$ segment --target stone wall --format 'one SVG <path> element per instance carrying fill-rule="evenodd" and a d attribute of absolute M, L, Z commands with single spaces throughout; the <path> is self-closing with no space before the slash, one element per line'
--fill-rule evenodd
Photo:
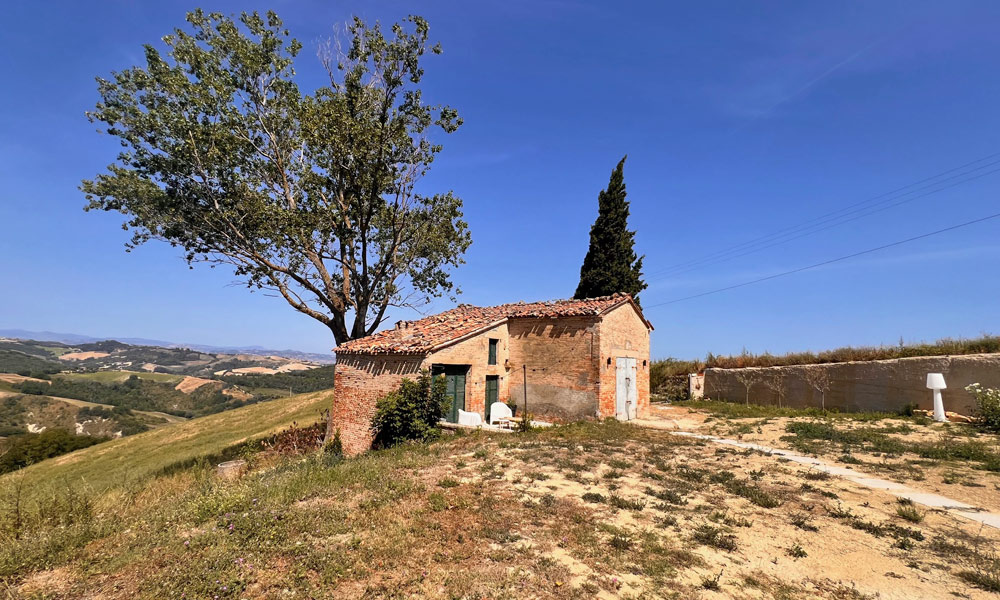
<path fill-rule="evenodd" d="M 784 386 L 783 404 L 792 407 L 822 407 L 824 396 L 808 383 L 810 372 L 825 373 L 831 383 L 825 395 L 825 407 L 846 410 L 896 411 L 913 402 L 923 409 L 932 409 L 932 394 L 925 386 L 927 372 L 943 372 L 948 388 L 942 392 L 946 410 L 968 415 L 974 412 L 974 400 L 963 388 L 969 384 L 979 383 L 986 387 L 1000 387 L 1000 354 L 971 355 L 907 358 L 892 360 L 742 369 L 706 369 L 704 381 L 705 398 L 743 403 L 747 390 L 739 378 L 740 373 L 750 373 L 755 380 L 750 389 L 750 401 L 759 404 L 777 404 L 780 396 L 775 389 L 775 374 Z"/>

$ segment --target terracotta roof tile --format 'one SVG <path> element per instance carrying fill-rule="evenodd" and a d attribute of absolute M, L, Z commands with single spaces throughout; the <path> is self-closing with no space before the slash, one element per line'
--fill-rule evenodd
<path fill-rule="evenodd" d="M 474 333 L 510 318 L 543 318 L 597 316 L 621 304 L 632 302 L 631 296 L 623 294 L 579 300 L 573 299 L 526 303 L 521 302 L 488 307 L 480 307 L 464 304 L 450 310 L 415 321 L 401 322 L 401 326 L 379 332 L 367 337 L 349 341 L 334 349 L 339 353 L 376 354 L 390 353 L 413 354 L 424 354 L 446 343 Z"/>

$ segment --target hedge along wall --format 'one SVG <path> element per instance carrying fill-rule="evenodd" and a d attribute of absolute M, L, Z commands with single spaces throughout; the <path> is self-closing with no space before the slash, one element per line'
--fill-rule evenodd
<path fill-rule="evenodd" d="M 792 407 L 821 407 L 822 395 L 810 385 L 807 376 L 810 370 L 825 370 L 831 384 L 826 393 L 825 407 L 843 410 L 882 411 L 893 412 L 913 402 L 923 409 L 932 409 L 932 392 L 925 387 L 927 372 L 943 372 L 948 388 L 943 393 L 945 410 L 971 416 L 975 407 L 974 399 L 963 389 L 970 383 L 979 383 L 986 387 L 1000 388 L 1000 353 L 988 354 L 906 358 L 890 360 L 740 369 L 706 369 L 704 385 L 705 398 L 743 403 L 746 397 L 746 389 L 738 376 L 743 372 L 751 372 L 756 380 L 750 390 L 750 402 L 758 404 L 779 404 L 779 395 L 772 382 L 780 375 L 785 391 L 780 403 Z"/>

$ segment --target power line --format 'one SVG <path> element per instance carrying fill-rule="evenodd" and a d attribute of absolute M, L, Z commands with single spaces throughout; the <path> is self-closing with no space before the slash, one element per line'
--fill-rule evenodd
<path fill-rule="evenodd" d="M 743 287 L 812 269 L 886 249 L 954 230 L 964 227 L 1000 217 L 1000 212 L 991 215 L 923 234 L 862 251 L 821 262 L 749 281 L 689 296 L 655 304 L 645 306 L 647 309 L 676 303 L 717 293 Z"/>
<path fill-rule="evenodd" d="M 792 231 L 771 241 L 765 240 L 755 247 L 748 248 L 743 251 L 713 259 L 705 259 L 693 264 L 687 268 L 649 279 L 651 281 L 661 280 L 695 270 L 751 254 L 823 231 L 876 214 L 895 207 L 951 188 L 967 182 L 975 180 L 1000 171 L 1000 167 L 987 171 L 913 197 L 907 198 L 886 206 L 875 208 L 861 209 L 867 211 L 829 224 L 820 223 L 799 232 Z M 926 187 L 936 187 L 941 182 L 937 182 Z M 999 160 L 984 166 L 1000 164 Z"/>
<path fill-rule="evenodd" d="M 969 162 L 884 193 L 818 216 L 795 225 L 789 226 L 710 254 L 702 258 L 679 263 L 647 274 L 658 275 L 672 272 L 683 268 L 719 260 L 729 254 L 746 250 L 754 246 L 807 229 L 813 228 L 874 207 L 941 184 L 950 180 L 972 174 L 983 169 L 1000 163 L 996 161 L 977 166 L 965 172 L 941 179 L 944 176 L 1000 156 L 1000 151 Z M 987 175 L 994 170 L 957 182 L 949 187 Z M 895 206 L 942 190 L 934 190 L 926 194 L 898 202 Z M 934 182 L 919 189 L 911 189 L 929 182 Z M 836 226 L 843 223 L 835 223 L 829 227 Z"/>

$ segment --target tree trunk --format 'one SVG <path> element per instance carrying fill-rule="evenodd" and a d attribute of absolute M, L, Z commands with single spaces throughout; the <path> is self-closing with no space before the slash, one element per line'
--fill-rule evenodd
<path fill-rule="evenodd" d="M 339 345 L 352 339 L 353 339 L 347 330 L 343 314 L 339 314 L 334 316 L 331 320 L 326 323 L 328 327 L 331 331 L 335 339 L 335 345 Z"/>

